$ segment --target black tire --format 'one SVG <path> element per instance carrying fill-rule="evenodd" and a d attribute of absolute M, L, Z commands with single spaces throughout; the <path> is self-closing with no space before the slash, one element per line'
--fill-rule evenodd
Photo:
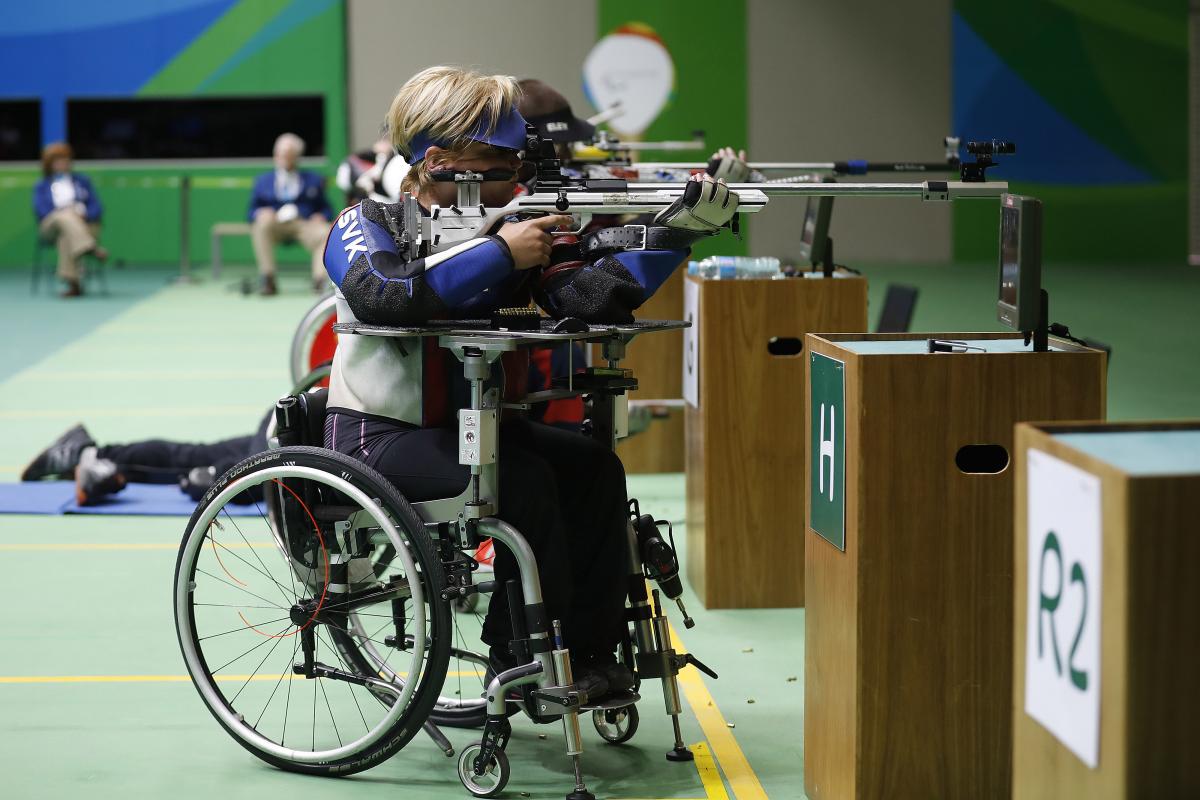
<path fill-rule="evenodd" d="M 631 740 L 638 730 L 639 722 L 639 714 L 635 704 L 614 709 L 598 709 L 593 712 L 593 723 L 599 735 L 607 742 L 611 744 L 621 744 Z"/>
<path fill-rule="evenodd" d="M 190 673 L 189 647 L 202 670 L 203 676 L 192 674 L 193 682 L 210 712 L 235 740 L 261 760 L 287 771 L 326 776 L 348 775 L 373 767 L 395 754 L 409 742 L 426 721 L 445 678 L 452 634 L 450 605 L 438 594 L 444 583 L 443 570 L 432 541 L 422 522 L 402 495 L 386 478 L 357 460 L 334 451 L 312 447 L 288 447 L 261 453 L 241 462 L 222 475 L 206 493 L 190 519 L 177 558 L 173 600 L 176 612 L 177 637 Z M 381 507 L 406 542 L 426 601 L 423 605 L 428 629 L 425 656 L 418 683 L 401 713 L 375 740 L 359 751 L 325 761 L 301 762 L 285 758 L 252 743 L 235 731 L 212 704 L 212 694 L 223 704 L 223 711 L 249 727 L 220 691 L 214 688 L 216 684 L 196 638 L 195 610 L 192 599 L 196 586 L 196 560 L 207 533 L 201 534 L 201 542 L 192 546 L 190 569 L 183 563 L 198 522 L 213 511 L 209 508 L 223 492 L 235 485 L 251 486 L 257 474 L 297 467 L 311 468 L 352 486 Z"/>

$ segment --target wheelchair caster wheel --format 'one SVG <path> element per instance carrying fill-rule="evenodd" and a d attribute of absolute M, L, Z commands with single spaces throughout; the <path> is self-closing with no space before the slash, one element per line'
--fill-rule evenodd
<path fill-rule="evenodd" d="M 601 737 L 607 742 L 613 744 L 619 744 L 629 741 L 637 732 L 639 721 L 638 711 L 636 705 L 631 705 L 610 709 L 598 709 L 594 711 L 592 717 L 595 728 Z"/>
<path fill-rule="evenodd" d="M 453 603 L 455 611 L 461 613 L 471 613 L 475 611 L 479 604 L 479 594 L 471 594 L 455 599 Z"/>
<path fill-rule="evenodd" d="M 476 743 L 465 747 L 458 760 L 458 775 L 465 788 L 475 797 L 491 798 L 497 795 L 505 788 L 511 773 L 507 757 L 503 750 L 497 750 L 481 776 L 474 773 L 474 762 L 481 750 L 481 745 Z"/>

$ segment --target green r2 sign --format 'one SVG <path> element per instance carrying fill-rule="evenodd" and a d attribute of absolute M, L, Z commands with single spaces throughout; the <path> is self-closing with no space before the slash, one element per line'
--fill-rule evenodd
<path fill-rule="evenodd" d="M 845 365 L 841 362 L 819 353 L 810 353 L 810 402 L 811 408 L 809 469 L 810 489 L 809 525 L 813 531 L 844 551 L 845 545 Z"/>

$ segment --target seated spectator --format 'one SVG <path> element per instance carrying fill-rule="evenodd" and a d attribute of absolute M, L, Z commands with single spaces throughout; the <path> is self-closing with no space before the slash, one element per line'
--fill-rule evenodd
<path fill-rule="evenodd" d="M 34 186 L 33 205 L 39 228 L 39 236 L 46 241 L 58 244 L 57 276 L 67 284 L 61 296 L 74 297 L 82 295 L 80 258 L 90 253 L 101 260 L 106 260 L 109 254 L 98 242 L 102 209 L 99 199 L 89 179 L 72 171 L 73 150 L 66 142 L 56 142 L 45 146 L 42 155 L 43 178 Z"/>
<path fill-rule="evenodd" d="M 402 158 L 397 158 L 389 139 L 385 137 L 377 141 L 370 150 L 363 150 L 352 154 L 342 161 L 336 172 L 335 183 L 345 194 L 345 206 L 351 206 L 368 197 L 378 202 L 392 203 L 400 200 L 400 185 L 408 170 L 408 163 Z"/>
<path fill-rule="evenodd" d="M 325 194 L 324 180 L 320 175 L 296 169 L 305 147 L 304 140 L 292 133 L 283 133 L 275 142 L 273 156 L 276 167 L 274 171 L 260 175 L 255 181 L 248 215 L 252 224 L 252 241 L 259 272 L 262 282 L 261 293 L 266 296 L 277 294 L 274 246 L 278 243 L 297 241 L 312 254 L 311 266 L 314 291 L 320 293 L 327 287 L 328 281 L 323 264 L 324 245 L 332 217 L 332 211 Z"/>

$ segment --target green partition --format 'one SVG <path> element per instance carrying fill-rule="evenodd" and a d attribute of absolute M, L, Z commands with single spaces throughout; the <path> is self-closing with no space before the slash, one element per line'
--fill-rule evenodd
<path fill-rule="evenodd" d="M 635 0 L 599 0 L 597 34 L 604 36 L 623 26 L 644 26 L 660 39 L 670 54 L 675 68 L 675 87 L 668 104 L 641 137 L 646 141 L 690 139 L 693 129 L 704 128 L 707 147 L 712 151 L 723 146 L 745 147 L 748 140 L 747 117 L 747 68 L 746 13 L 744 0 L 661 0 L 652 3 Z M 712 254 L 742 255 L 749 251 L 745 239 L 751 226 L 742 218 L 743 241 L 725 234 L 695 247 L 696 259 Z M 706 44 L 698 34 L 697 21 L 709 20 L 720 27 L 719 42 Z M 680 152 L 645 152 L 645 160 L 680 160 Z M 686 155 L 707 162 L 707 152 Z"/>
<path fill-rule="evenodd" d="M 325 99 L 326 157 L 311 160 L 307 167 L 330 177 L 347 150 L 344 0 L 239 0 L 146 82 L 137 93 L 142 96 L 322 95 Z M 216 221 L 245 221 L 252 177 L 272 168 L 268 152 L 261 161 L 229 163 L 195 161 L 139 166 L 136 162 L 104 163 L 77 162 L 76 169 L 91 176 L 104 206 L 102 239 L 115 260 L 138 264 L 177 264 L 181 257 L 181 178 L 189 177 L 190 257 L 193 265 L 209 262 L 209 230 Z M 33 184 L 41 177 L 37 165 L 0 167 L 0 268 L 29 265 L 36 236 L 31 197 Z M 230 238 L 224 256 L 227 263 L 253 262 L 247 236 Z M 298 248 L 281 248 L 280 261 L 306 262 L 309 257 Z M 340 207 L 337 189 L 327 192 L 334 207 Z"/>

